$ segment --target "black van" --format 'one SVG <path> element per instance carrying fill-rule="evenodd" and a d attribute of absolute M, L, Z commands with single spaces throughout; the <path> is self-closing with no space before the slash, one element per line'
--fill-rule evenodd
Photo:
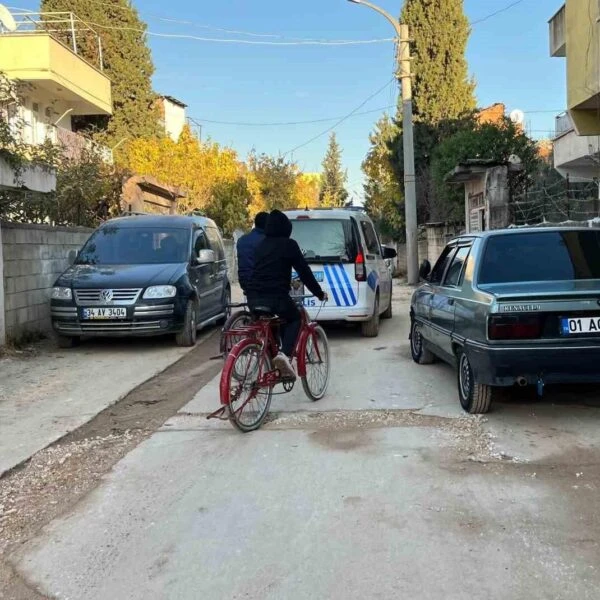
<path fill-rule="evenodd" d="M 100 226 L 91 236 L 68 269 L 57 280 L 51 294 L 51 319 L 60 347 L 70 347 L 78 343 L 81 337 L 146 336 L 174 333 L 179 346 L 195 345 L 198 328 L 226 319 L 231 293 L 223 240 L 215 223 L 208 218 L 192 216 L 135 215 L 110 220 Z"/>

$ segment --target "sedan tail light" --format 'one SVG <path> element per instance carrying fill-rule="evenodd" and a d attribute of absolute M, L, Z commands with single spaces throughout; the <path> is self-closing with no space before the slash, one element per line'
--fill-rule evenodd
<path fill-rule="evenodd" d="M 508 340 L 537 339 L 541 337 L 542 331 L 542 320 L 540 315 L 492 315 L 488 321 L 488 336 L 490 340 Z"/>

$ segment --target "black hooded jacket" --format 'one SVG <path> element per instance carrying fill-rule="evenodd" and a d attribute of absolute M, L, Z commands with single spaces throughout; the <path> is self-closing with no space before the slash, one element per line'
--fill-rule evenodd
<path fill-rule="evenodd" d="M 296 241 L 290 238 L 292 231 L 292 225 L 286 214 L 274 209 L 270 214 L 265 231 L 266 238 L 256 248 L 254 271 L 248 291 L 254 294 L 276 297 L 290 294 L 292 269 L 296 272 L 301 280 L 314 296 L 322 300 L 324 296 L 322 289 L 316 280 Z"/>

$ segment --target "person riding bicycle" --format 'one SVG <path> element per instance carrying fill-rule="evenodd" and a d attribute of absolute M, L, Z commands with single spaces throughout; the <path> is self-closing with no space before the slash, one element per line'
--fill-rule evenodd
<path fill-rule="evenodd" d="M 290 238 L 292 231 L 292 224 L 286 215 L 278 210 L 274 210 L 269 215 L 265 230 L 265 238 L 256 249 L 253 275 L 247 291 L 248 303 L 251 311 L 263 306 L 286 321 L 282 326 L 282 350 L 273 360 L 274 365 L 284 378 L 295 380 L 296 376 L 290 362 L 301 325 L 301 317 L 299 309 L 290 295 L 292 268 L 310 292 L 322 302 L 327 300 L 327 296 L 316 280 L 296 241 Z"/>
<path fill-rule="evenodd" d="M 254 268 L 255 255 L 256 249 L 265 238 L 265 228 L 269 214 L 265 212 L 260 212 L 255 216 L 254 227 L 251 231 L 240 238 L 237 243 L 238 271 L 238 279 L 244 295 L 251 280 Z"/>

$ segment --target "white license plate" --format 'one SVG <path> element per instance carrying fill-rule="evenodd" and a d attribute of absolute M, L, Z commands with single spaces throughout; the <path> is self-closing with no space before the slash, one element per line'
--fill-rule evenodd
<path fill-rule="evenodd" d="M 104 308 L 84 308 L 82 314 L 84 320 L 102 320 L 123 319 L 127 319 L 127 312 L 125 308 L 117 307 L 108 307 Z"/>
<path fill-rule="evenodd" d="M 561 331 L 563 335 L 592 334 L 600 334 L 600 317 L 589 317 L 585 318 L 563 318 L 561 321 Z"/>

